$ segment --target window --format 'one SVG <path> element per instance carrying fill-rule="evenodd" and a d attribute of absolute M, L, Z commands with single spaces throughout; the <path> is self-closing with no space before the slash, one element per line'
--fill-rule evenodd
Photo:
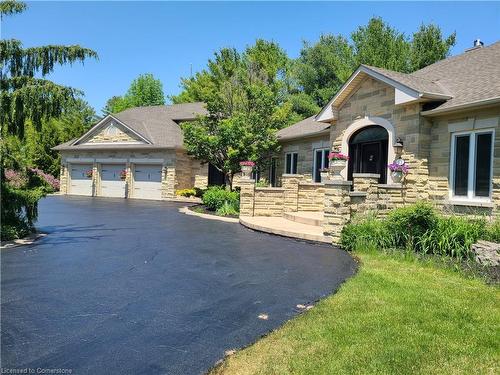
<path fill-rule="evenodd" d="M 285 160 L 285 173 L 288 174 L 297 174 L 297 167 L 298 153 L 294 152 L 290 152 L 292 153 L 286 153 Z"/>
<path fill-rule="evenodd" d="M 491 193 L 492 172 L 493 150 L 493 143 L 494 135 L 492 131 L 479 131 L 475 132 L 459 133 L 452 135 L 451 170 L 451 180 L 452 196 L 456 198 L 477 199 L 486 199 L 490 197 Z"/>
<path fill-rule="evenodd" d="M 320 171 L 322 169 L 328 168 L 329 164 L 329 160 L 328 157 L 330 150 L 328 149 L 317 149 L 315 150 L 314 150 L 313 173 L 315 183 L 316 182 L 321 182 L 321 178 Z"/>

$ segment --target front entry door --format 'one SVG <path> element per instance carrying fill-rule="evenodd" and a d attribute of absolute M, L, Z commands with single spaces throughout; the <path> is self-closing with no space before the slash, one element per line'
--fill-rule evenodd
<path fill-rule="evenodd" d="M 349 155 L 348 178 L 351 182 L 353 173 L 363 173 L 380 174 L 379 183 L 386 183 L 387 160 L 388 146 L 387 131 L 383 128 L 376 126 L 372 126 L 363 129 L 353 136 L 349 144 Z"/>

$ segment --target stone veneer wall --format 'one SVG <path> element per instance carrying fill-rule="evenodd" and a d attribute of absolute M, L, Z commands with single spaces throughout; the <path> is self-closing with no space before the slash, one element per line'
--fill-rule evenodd
<path fill-rule="evenodd" d="M 255 187 L 254 204 L 254 211 L 253 216 L 267 216 L 278 217 L 282 216 L 283 212 L 284 202 L 284 188 L 271 188 Z M 240 182 L 241 185 L 241 179 Z"/>
<path fill-rule="evenodd" d="M 431 200 L 435 202 L 446 211 L 450 211 L 461 214 L 472 214 L 476 213 L 500 215 L 500 106 L 487 109 L 465 112 L 459 114 L 443 116 L 433 118 L 433 124 L 431 130 L 431 134 L 432 140 L 429 146 L 430 151 L 429 162 L 429 196 Z M 485 207 L 455 205 L 449 200 L 450 190 L 449 184 L 450 166 L 450 161 L 452 134 L 457 132 L 483 129 L 495 129 L 493 168 L 493 179 L 492 204 Z"/>
<path fill-rule="evenodd" d="M 302 175 L 304 180 L 308 182 L 312 182 L 312 176 L 314 157 L 314 150 L 321 148 L 330 148 L 330 144 L 329 135 L 327 134 L 322 136 L 309 138 L 285 141 L 281 141 L 281 150 L 277 156 L 277 164 L 276 173 L 278 186 L 282 186 L 282 177 L 285 173 L 286 159 L 286 153 L 291 152 L 297 152 L 298 156 L 297 163 L 297 174 Z M 269 173 L 267 169 L 263 174 L 266 179 L 268 179 Z"/>
<path fill-rule="evenodd" d="M 133 191 L 133 180 L 132 176 L 134 167 L 134 163 L 129 161 L 132 159 L 141 159 L 141 164 L 147 164 L 147 159 L 163 159 L 164 161 L 162 168 L 162 198 L 167 199 L 175 198 L 175 190 L 179 189 L 197 187 L 202 188 L 206 188 L 208 180 L 208 164 L 203 165 L 199 162 L 191 158 L 183 151 L 174 151 L 170 150 L 156 151 L 134 150 L 83 150 L 79 151 L 65 151 L 61 152 L 60 187 L 61 194 L 69 194 L 70 170 L 70 164 L 67 159 L 94 160 L 93 165 L 93 175 L 94 195 L 100 195 L 100 164 L 95 161 L 97 159 L 123 159 L 127 161 L 124 162 L 127 172 L 127 176 L 126 180 L 128 193 Z"/>
<path fill-rule="evenodd" d="M 86 143 L 106 143 L 129 142 L 136 142 L 140 141 L 144 143 L 144 141 L 134 134 L 128 129 L 118 124 L 114 123 L 116 129 L 116 133 L 111 135 L 106 133 L 107 127 L 104 127 L 101 131 L 90 138 L 86 140 Z"/>
<path fill-rule="evenodd" d="M 298 198 L 297 207 L 298 211 L 309 211 L 318 212 L 323 211 L 324 207 L 324 184 L 320 183 L 314 183 L 300 182 L 298 185 Z"/>

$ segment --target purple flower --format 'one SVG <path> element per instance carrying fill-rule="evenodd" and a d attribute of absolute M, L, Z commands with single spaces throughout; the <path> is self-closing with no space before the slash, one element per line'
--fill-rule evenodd
<path fill-rule="evenodd" d="M 20 173 L 20 172 L 10 169 L 6 169 L 4 172 L 5 177 L 8 185 L 15 188 L 22 188 L 27 182 L 27 178 Z"/>
<path fill-rule="evenodd" d="M 391 172 L 401 172 L 406 175 L 409 171 L 409 166 L 405 163 L 404 163 L 401 165 L 394 162 L 388 165 L 388 167 Z"/>
<path fill-rule="evenodd" d="M 44 180 L 52 189 L 56 191 L 59 190 L 60 186 L 60 181 L 53 176 L 53 175 L 46 173 L 43 171 L 37 168 L 30 168 L 31 172 L 35 173 L 36 174 Z"/>

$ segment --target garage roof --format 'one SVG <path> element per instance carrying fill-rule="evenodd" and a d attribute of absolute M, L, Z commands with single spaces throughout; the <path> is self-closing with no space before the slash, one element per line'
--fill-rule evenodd
<path fill-rule="evenodd" d="M 182 131 L 179 125 L 181 122 L 194 120 L 197 116 L 208 114 L 204 103 L 197 102 L 195 103 L 189 103 L 169 105 L 138 107 L 128 109 L 116 114 L 111 114 L 102 119 L 91 129 L 81 137 L 67 142 L 54 147 L 55 150 L 90 149 L 120 149 L 163 148 L 181 148 L 183 145 L 183 138 Z M 113 119 L 123 126 L 129 129 L 144 139 L 144 143 L 140 144 L 114 144 L 84 143 L 83 141 L 103 127 Z"/>

